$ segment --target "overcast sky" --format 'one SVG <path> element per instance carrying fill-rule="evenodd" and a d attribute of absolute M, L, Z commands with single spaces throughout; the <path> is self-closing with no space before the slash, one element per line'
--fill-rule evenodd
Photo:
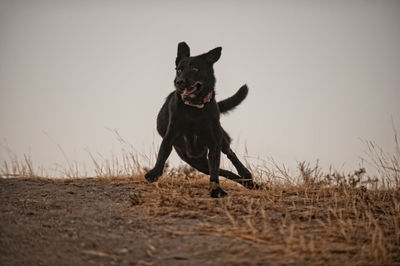
<path fill-rule="evenodd" d="M 234 112 L 222 117 L 222 124 L 234 140 L 233 147 L 242 155 L 246 144 L 249 156 L 273 159 L 291 166 L 298 161 L 320 159 L 322 166 L 327 167 L 331 164 L 337 169 L 352 170 L 358 167 L 361 155 L 367 149 L 361 140 L 374 140 L 389 152 L 393 150 L 393 136 L 392 121 L 400 128 L 400 1 L 53 1 L 12 1 L 0 0 L 0 120 L 1 158 L 6 157 L 5 144 L 18 154 L 25 152 L 31 154 L 36 164 L 47 166 L 65 161 L 57 145 L 61 146 L 70 160 L 90 162 L 87 150 L 104 154 L 118 153 L 118 143 L 114 135 L 106 128 L 115 129 L 140 152 L 148 153 L 161 139 L 156 132 L 156 116 L 166 96 L 173 90 L 174 63 L 178 41 L 187 41 L 194 56 L 219 46 L 223 47 L 221 59 L 215 64 L 217 100 L 230 96 L 246 82 L 250 90 L 248 97 Z"/>

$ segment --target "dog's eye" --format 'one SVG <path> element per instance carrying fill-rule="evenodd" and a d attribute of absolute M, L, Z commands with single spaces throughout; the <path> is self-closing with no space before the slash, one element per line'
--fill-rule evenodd
<path fill-rule="evenodd" d="M 181 74 L 182 73 L 182 69 L 180 68 L 176 70 L 177 72 L 177 74 Z"/>
<path fill-rule="evenodd" d="M 192 72 L 197 72 L 200 70 L 198 68 L 194 67 L 191 68 Z"/>

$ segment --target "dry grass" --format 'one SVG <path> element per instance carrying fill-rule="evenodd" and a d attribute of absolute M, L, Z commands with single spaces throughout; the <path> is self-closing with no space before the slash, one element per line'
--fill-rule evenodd
<path fill-rule="evenodd" d="M 177 221 L 196 218 L 199 222 L 187 229 L 178 227 L 165 228 L 165 232 L 172 235 L 208 235 L 239 240 L 248 243 L 247 249 L 235 254 L 230 254 L 229 261 L 234 264 L 268 261 L 280 264 L 330 264 L 363 265 L 400 264 L 400 182 L 399 174 L 400 150 L 396 135 L 396 154 L 385 154 L 375 143 L 367 142 L 369 162 L 377 167 L 379 176 L 370 177 L 363 168 L 346 175 L 332 171 L 324 174 L 317 164 L 313 166 L 303 162 L 298 165 L 298 175 L 294 176 L 290 175 L 285 167 L 273 161 L 266 166 L 251 168 L 256 179 L 263 182 L 265 188 L 258 190 L 247 190 L 227 180 L 222 180 L 222 186 L 229 192 L 229 197 L 217 201 L 208 197 L 208 181 L 206 177 L 187 167 L 167 169 L 157 184 L 148 184 L 144 182 L 143 173 L 146 169 L 140 162 L 144 160 L 131 150 L 122 151 L 122 157 L 115 157 L 109 160 L 91 154 L 98 179 L 119 183 L 132 182 L 138 186 L 129 196 L 132 206 L 141 209 L 142 218 L 149 221 L 156 217 L 166 219 L 172 215 Z M 23 161 L 12 157 L 12 162 L 4 162 L 0 170 L 1 176 L 14 177 L 38 177 L 28 156 L 24 156 Z M 72 177 L 79 176 L 72 167 L 67 176 Z"/>
<path fill-rule="evenodd" d="M 155 187 L 151 209 L 151 216 L 161 216 L 167 213 L 181 213 L 182 217 L 186 215 L 205 215 L 211 218 L 205 223 L 201 224 L 193 234 L 209 234 L 240 239 L 254 244 L 254 248 L 261 252 L 263 259 L 283 263 L 302 262 L 316 264 L 350 264 L 355 265 L 400 263 L 400 191 L 396 189 L 367 189 L 363 186 L 353 186 L 346 184 L 324 186 L 311 184 L 297 185 L 274 185 L 260 191 L 250 191 L 242 189 L 229 181 L 224 182 L 224 187 L 229 187 L 230 197 L 219 201 L 205 199 L 195 192 L 197 188 L 207 187 L 207 179 L 197 178 L 184 180 L 180 178 L 164 179 Z M 178 234 L 185 234 L 188 232 L 174 232 Z"/>

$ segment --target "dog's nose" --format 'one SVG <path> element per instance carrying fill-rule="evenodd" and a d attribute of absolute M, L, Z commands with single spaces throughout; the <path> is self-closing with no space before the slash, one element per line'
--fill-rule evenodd
<path fill-rule="evenodd" d="M 181 85 L 185 82 L 181 79 L 177 79 L 176 81 L 176 85 L 180 86 Z"/>

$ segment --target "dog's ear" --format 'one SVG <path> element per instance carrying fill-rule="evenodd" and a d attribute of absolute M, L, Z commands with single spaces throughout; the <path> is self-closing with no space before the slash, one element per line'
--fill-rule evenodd
<path fill-rule="evenodd" d="M 222 47 L 218 47 L 211 50 L 207 53 L 205 54 L 206 58 L 207 61 L 213 64 L 214 63 L 218 61 L 221 55 Z"/>
<path fill-rule="evenodd" d="M 177 56 L 175 61 L 176 67 L 178 64 L 183 58 L 191 56 L 190 55 L 190 49 L 188 45 L 184 42 L 180 42 L 178 45 Z"/>

